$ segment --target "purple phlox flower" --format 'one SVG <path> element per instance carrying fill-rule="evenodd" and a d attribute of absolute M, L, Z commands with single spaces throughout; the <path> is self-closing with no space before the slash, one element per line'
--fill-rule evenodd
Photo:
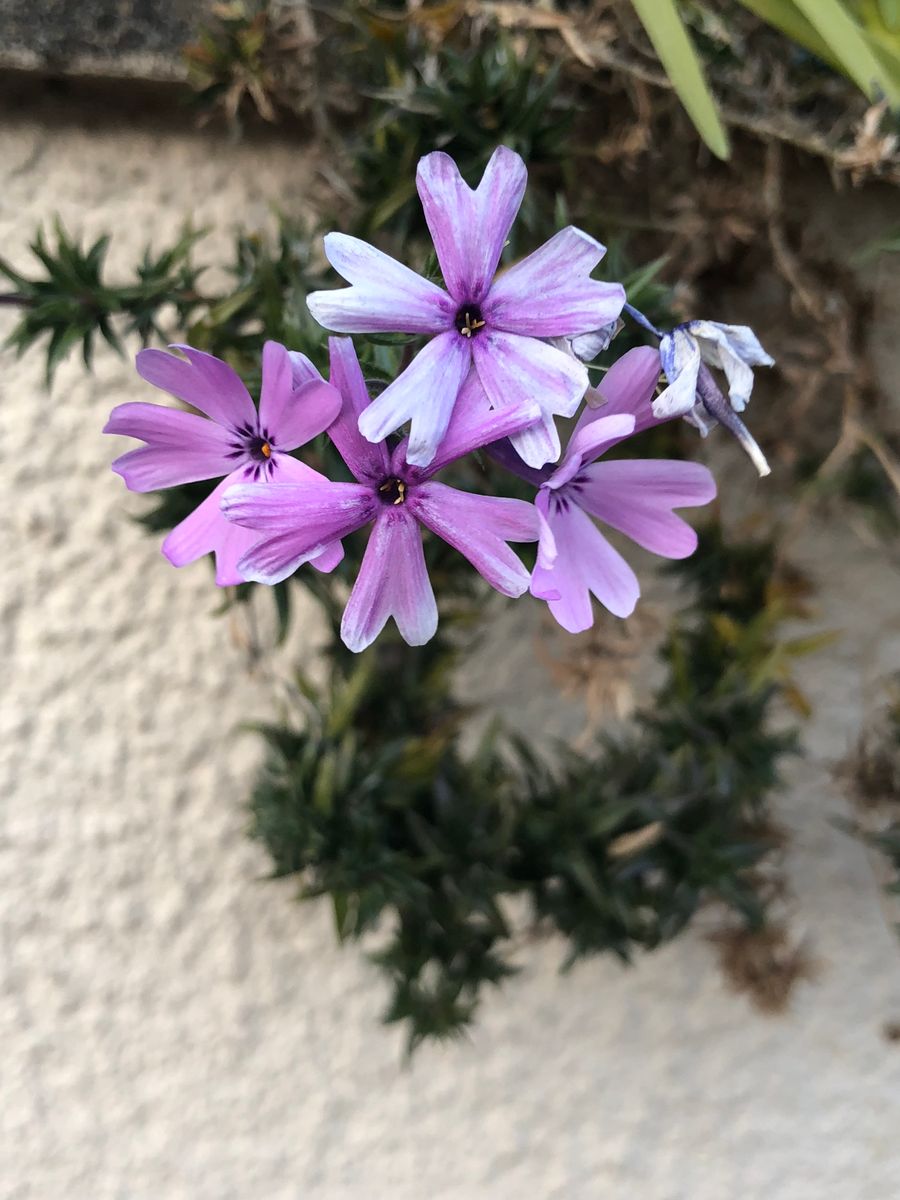
<path fill-rule="evenodd" d="M 341 635 L 348 648 L 358 652 L 372 643 L 391 616 L 409 645 L 427 643 L 437 628 L 437 608 L 423 557 L 422 525 L 456 548 L 495 589 L 509 596 L 519 596 L 529 589 L 529 573 L 507 543 L 538 540 L 539 520 L 534 506 L 518 499 L 470 494 L 432 479 L 442 467 L 493 440 L 513 435 L 534 419 L 538 408 L 534 403 L 492 412 L 474 370 L 463 385 L 445 436 L 427 468 L 409 464 L 406 440 L 391 451 L 385 442 L 370 443 L 359 433 L 358 420 L 371 404 L 351 339 L 331 338 L 331 380 L 343 397 L 343 409 L 327 431 L 357 482 L 321 481 L 267 487 L 247 483 L 228 489 L 221 504 L 228 519 L 255 532 L 256 543 L 243 557 L 238 567 L 248 579 L 273 584 L 285 578 L 336 540 L 374 522 L 359 572 L 343 615 Z"/>
<path fill-rule="evenodd" d="M 669 385 L 656 399 L 653 406 L 654 414 L 661 419 L 682 416 L 697 427 L 704 437 L 717 423 L 722 423 L 735 435 L 762 475 L 769 475 L 769 467 L 760 449 L 741 420 L 733 416 L 746 408 L 752 392 L 754 379 L 752 366 L 772 366 L 775 360 L 764 350 L 751 328 L 706 321 L 691 321 L 662 336 L 660 343 L 660 357 Z M 727 402 L 716 383 L 708 367 L 723 369 L 729 386 Z"/>
<path fill-rule="evenodd" d="M 616 460 L 598 463 L 597 458 L 618 442 L 655 423 L 650 403 L 659 375 L 659 354 L 651 348 L 639 347 L 623 355 L 607 373 L 598 390 L 604 402 L 600 408 L 586 407 L 572 434 L 558 468 L 542 480 L 536 503 L 543 520 L 537 562 L 532 578 L 531 594 L 547 601 L 555 619 L 569 632 L 581 632 L 593 624 L 591 593 L 615 616 L 628 617 L 641 594 L 637 577 L 626 561 L 602 534 L 592 517 L 619 531 L 649 551 L 668 558 L 685 558 L 696 549 L 697 535 L 672 509 L 707 504 L 716 494 L 716 485 L 708 469 L 697 463 L 668 460 Z"/>
<path fill-rule="evenodd" d="M 216 558 L 216 583 L 223 587 L 245 581 L 236 564 L 259 536 L 224 519 L 219 504 L 226 489 L 236 483 L 306 482 L 324 477 L 288 454 L 325 430 L 341 410 L 341 395 L 323 380 L 306 357 L 269 340 L 263 348 L 260 402 L 258 411 L 238 374 L 226 362 L 186 345 L 171 346 L 180 356 L 151 348 L 137 355 L 137 369 L 142 378 L 199 410 L 199 414 L 148 403 L 124 403 L 113 410 L 103 432 L 138 438 L 147 444 L 116 459 L 112 465 L 131 491 L 145 492 L 225 476 L 208 497 L 167 535 L 161 550 L 174 566 L 181 567 L 212 551 Z M 322 571 L 332 571 L 344 554 L 338 541 L 322 547 L 313 564 Z"/>
<path fill-rule="evenodd" d="M 492 407 L 499 410 L 535 400 L 539 407 L 538 420 L 512 439 L 524 461 L 536 467 L 557 459 L 561 450 L 553 414 L 573 415 L 589 381 L 585 367 L 543 339 L 587 334 L 616 319 L 624 301 L 622 286 L 589 278 L 606 249 L 575 226 L 563 229 L 533 253 L 494 279 L 502 250 L 524 195 L 527 171 L 521 157 L 502 145 L 493 153 L 477 189 L 468 188 L 450 156 L 435 151 L 418 163 L 417 186 L 446 287 L 446 291 L 361 240 L 335 232 L 325 236 L 325 252 L 332 266 L 352 285 L 348 288 L 317 292 L 307 297 L 311 313 L 328 329 L 348 333 L 393 332 L 433 335 L 411 364 L 362 414 L 359 427 L 366 438 L 377 443 L 410 420 L 408 463 L 429 466 L 450 420 L 458 393 L 473 363 Z"/>

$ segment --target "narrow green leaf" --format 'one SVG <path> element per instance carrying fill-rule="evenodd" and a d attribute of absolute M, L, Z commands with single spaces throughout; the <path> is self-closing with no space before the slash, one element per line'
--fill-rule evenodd
<path fill-rule="evenodd" d="M 684 106 L 705 143 L 718 158 L 728 159 L 730 151 L 727 135 L 719 119 L 715 104 L 706 84 L 700 62 L 680 17 L 674 0 L 631 0 L 661 62 Z"/>
<path fill-rule="evenodd" d="M 842 69 L 839 57 L 833 53 L 828 44 L 818 33 L 814 27 L 797 8 L 793 0 L 740 0 L 744 7 L 836 70 Z"/>
<path fill-rule="evenodd" d="M 891 32 L 900 33 L 900 0 L 878 0 L 878 7 L 885 25 Z"/>
<path fill-rule="evenodd" d="M 900 106 L 900 87 L 885 69 L 883 63 L 873 50 L 860 27 L 838 0 L 794 0 L 797 6 L 840 61 L 844 69 L 870 99 L 875 99 L 880 94 L 885 96 L 893 107 Z"/>

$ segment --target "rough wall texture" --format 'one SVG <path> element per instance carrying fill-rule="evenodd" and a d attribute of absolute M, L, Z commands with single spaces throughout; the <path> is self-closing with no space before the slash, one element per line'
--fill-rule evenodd
<path fill-rule="evenodd" d="M 818 709 L 781 815 L 796 835 L 788 858 L 797 922 L 823 964 L 819 980 L 798 990 L 789 1016 L 765 1019 L 726 991 L 705 941 L 693 934 L 628 970 L 597 961 L 559 978 L 560 945 L 549 940 L 524 947 L 521 977 L 487 1000 L 471 1044 L 422 1050 L 409 1070 L 402 1067 L 399 1034 L 378 1028 L 381 988 L 358 952 L 336 950 L 326 910 L 292 904 L 292 884 L 260 882 L 267 864 L 244 837 L 242 805 L 258 747 L 233 733 L 238 721 L 274 710 L 269 670 L 252 672 L 235 626 L 217 616 L 205 565 L 174 573 L 128 515 L 142 506 L 107 469 L 116 446 L 98 433 L 112 403 L 146 395 L 128 367 L 101 353 L 93 379 L 66 365 L 50 398 L 42 391 L 39 360 L 3 358 L 0 386 L 3 689 L 0 695 L 0 1197 L 42 1200 L 278 1200 L 584 1200 L 619 1196 L 647 1200 L 891 1200 L 900 1180 L 900 1048 L 881 1037 L 884 1020 L 900 1017 L 900 956 L 865 852 L 831 826 L 845 805 L 829 780 L 828 763 L 849 744 L 884 672 L 900 665 L 899 578 L 880 553 L 835 530 L 821 530 L 802 555 L 822 582 L 822 625 L 845 630 L 838 646 L 804 669 Z M 194 137 L 125 132 L 87 135 L 21 123 L 0 129 L 0 246 L 18 262 L 35 221 L 55 211 L 88 235 L 115 229 L 115 261 L 130 264 L 145 240 L 171 237 L 188 211 L 198 224 L 262 223 L 273 201 L 295 203 L 310 182 L 297 150 L 247 146 L 235 152 Z M 533 730 L 559 719 L 557 705 L 516 714 L 523 672 L 537 670 L 511 640 L 491 676 L 494 701 Z"/>

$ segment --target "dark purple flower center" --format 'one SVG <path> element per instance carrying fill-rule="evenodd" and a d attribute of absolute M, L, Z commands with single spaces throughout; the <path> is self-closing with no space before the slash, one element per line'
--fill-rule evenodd
<path fill-rule="evenodd" d="M 274 444 L 266 429 L 254 429 L 247 424 L 235 429 L 235 439 L 231 442 L 228 457 L 243 462 L 251 467 L 253 480 L 258 480 L 263 477 L 270 478 L 275 470 Z"/>
<path fill-rule="evenodd" d="M 472 304 L 464 304 L 456 313 L 455 324 L 458 331 L 462 336 L 470 339 L 486 326 L 479 306 Z"/>
<path fill-rule="evenodd" d="M 378 488 L 379 497 L 384 505 L 399 505 L 405 503 L 407 492 L 407 484 L 399 478 L 392 477 L 385 480 Z"/>
<path fill-rule="evenodd" d="M 254 436 L 249 439 L 247 443 L 247 451 L 254 462 L 261 463 L 265 463 L 271 460 L 273 449 L 271 442 L 267 437 L 261 436 Z"/>

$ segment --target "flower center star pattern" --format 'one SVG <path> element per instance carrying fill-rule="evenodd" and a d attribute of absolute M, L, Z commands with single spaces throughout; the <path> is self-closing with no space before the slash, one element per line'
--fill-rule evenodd
<path fill-rule="evenodd" d="M 523 198 L 528 173 L 520 156 L 503 146 L 493 153 L 477 189 L 468 188 L 451 157 L 438 151 L 423 157 L 417 168 L 417 187 L 445 284 L 446 291 L 360 239 L 334 232 L 325 237 L 325 252 L 331 264 L 351 287 L 313 293 L 307 298 L 311 313 L 325 328 L 344 333 L 396 332 L 431 336 L 409 366 L 360 416 L 360 432 L 375 444 L 410 421 L 407 462 L 424 468 L 433 461 L 472 365 L 491 406 L 497 410 L 533 402 L 539 407 L 536 421 L 511 439 L 525 463 L 536 468 L 559 458 L 560 443 L 553 416 L 573 416 L 589 382 L 582 362 L 544 340 L 588 334 L 616 320 L 625 300 L 621 285 L 590 279 L 606 248 L 574 225 L 561 230 L 542 247 L 495 278 L 504 245 Z"/>

